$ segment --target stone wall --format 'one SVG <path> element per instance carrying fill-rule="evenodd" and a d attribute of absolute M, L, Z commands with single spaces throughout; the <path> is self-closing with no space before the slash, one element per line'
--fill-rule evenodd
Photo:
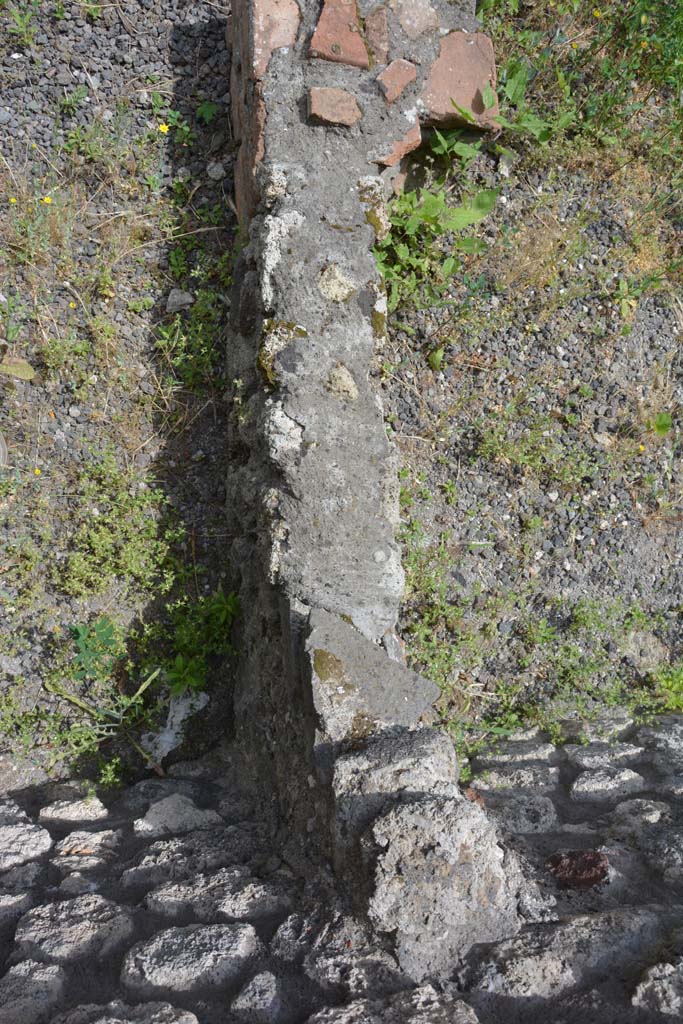
<path fill-rule="evenodd" d="M 360 1 L 239 0 L 232 9 L 233 125 L 237 145 L 237 204 L 245 241 L 234 283 L 228 361 L 235 399 L 228 501 L 240 523 L 233 561 L 243 609 L 243 645 L 236 705 L 237 730 L 247 764 L 271 793 L 277 819 L 309 857 L 330 859 L 354 904 L 386 937 L 401 936 L 396 950 L 401 966 L 417 979 L 438 975 L 473 943 L 515 935 L 523 922 L 520 905 L 535 906 L 512 853 L 504 851 L 482 810 L 460 796 L 453 745 L 430 726 L 436 687 L 407 669 L 394 628 L 404 582 L 395 534 L 398 518 L 395 460 L 384 429 L 380 402 L 369 381 L 370 362 L 383 337 L 386 301 L 371 250 L 376 237 L 387 230 L 385 195 L 404 155 L 420 145 L 423 125 L 458 123 L 458 107 L 471 109 L 486 128 L 482 90 L 496 84 L 491 42 L 477 31 L 472 4 L 430 0 Z"/>

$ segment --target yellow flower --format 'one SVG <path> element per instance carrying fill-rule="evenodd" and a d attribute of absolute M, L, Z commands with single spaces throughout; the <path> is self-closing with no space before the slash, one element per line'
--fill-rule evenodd
<path fill-rule="evenodd" d="M 69 304 L 69 308 L 74 309 L 78 308 L 76 302 L 72 301 L 70 301 Z"/>
<path fill-rule="evenodd" d="M 571 44 L 571 48 L 574 50 L 578 49 L 578 43 L 576 42 L 572 42 Z"/>
<path fill-rule="evenodd" d="M 168 133 L 170 129 L 169 125 L 165 123 L 162 123 L 158 125 L 158 129 L 161 133 L 166 134 Z"/>
<path fill-rule="evenodd" d="M 646 48 L 648 47 L 648 43 L 647 40 L 642 40 L 640 44 L 641 48 L 645 49 Z"/>
<path fill-rule="evenodd" d="M 52 197 L 48 195 L 44 197 L 40 200 L 42 204 L 49 205 L 52 203 Z"/>
<path fill-rule="evenodd" d="M 642 452 L 646 451 L 645 450 L 645 445 L 641 444 L 639 446 L 639 450 Z"/>
<path fill-rule="evenodd" d="M 16 197 L 10 197 L 9 200 L 10 204 L 16 204 L 17 202 L 17 201 Z"/>
<path fill-rule="evenodd" d="M 35 466 L 34 471 L 35 476 L 40 476 L 41 474 L 41 469 Z"/>
<path fill-rule="evenodd" d="M 594 17 L 598 19 L 602 17 L 602 13 L 599 8 L 595 8 L 594 10 L 593 8 L 593 13 Z"/>

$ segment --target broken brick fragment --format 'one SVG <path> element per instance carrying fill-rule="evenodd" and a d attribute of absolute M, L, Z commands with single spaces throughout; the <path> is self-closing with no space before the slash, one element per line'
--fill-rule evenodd
<path fill-rule="evenodd" d="M 388 167 L 396 165 L 405 155 L 419 147 L 422 141 L 419 121 L 416 118 L 415 123 L 402 138 L 394 142 L 391 148 L 381 155 L 374 158 L 373 161 Z"/>
<path fill-rule="evenodd" d="M 439 29 L 439 18 L 437 12 L 428 0 L 390 0 L 392 8 L 396 13 L 403 31 L 410 40 L 415 40 L 428 31 Z"/>
<path fill-rule="evenodd" d="M 273 52 L 277 48 L 293 46 L 296 41 L 301 15 L 296 0 L 253 0 L 253 47 L 254 75 L 258 80 L 264 76 Z"/>
<path fill-rule="evenodd" d="M 308 115 L 310 120 L 317 123 L 333 125 L 351 126 L 361 119 L 362 113 L 354 96 L 345 90 L 337 88 L 316 87 L 309 89 L 308 100 Z"/>
<path fill-rule="evenodd" d="M 406 87 L 416 79 L 417 73 L 415 65 L 406 60 L 397 59 L 387 66 L 377 79 L 387 103 L 391 104 L 399 97 Z"/>
<path fill-rule="evenodd" d="M 560 885 L 570 888 L 589 888 L 606 882 L 609 878 L 609 862 L 606 855 L 597 851 L 568 851 L 555 853 L 546 861 L 546 867 Z"/>
<path fill-rule="evenodd" d="M 367 44 L 375 64 L 386 64 L 389 58 L 389 33 L 387 12 L 385 7 L 379 7 L 365 18 L 364 26 Z"/>
<path fill-rule="evenodd" d="M 370 59 L 362 33 L 355 0 L 325 0 L 321 14 L 310 45 L 310 56 L 315 57 L 366 69 L 370 67 Z"/>
<path fill-rule="evenodd" d="M 482 33 L 468 33 L 455 30 L 441 40 L 439 55 L 430 69 L 421 96 L 425 109 L 426 123 L 434 125 L 461 125 L 467 122 L 458 111 L 457 106 L 472 113 L 479 127 L 486 128 L 496 127 L 495 119 L 499 113 L 497 98 L 490 108 L 486 108 L 484 94 L 488 85 L 495 93 L 496 81 L 496 70 L 493 46 L 490 38 Z"/>

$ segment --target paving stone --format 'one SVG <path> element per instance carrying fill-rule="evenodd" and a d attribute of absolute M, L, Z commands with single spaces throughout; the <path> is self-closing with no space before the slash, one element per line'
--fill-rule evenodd
<path fill-rule="evenodd" d="M 242 980 L 250 968 L 264 951 L 252 926 L 247 924 L 213 924 L 168 929 L 133 947 L 125 957 L 120 979 L 127 990 L 138 997 L 149 998 L 163 992 L 188 994 L 206 989 L 219 989 Z"/>
<path fill-rule="evenodd" d="M 671 797 L 683 797 L 683 775 L 674 775 L 657 784 L 654 788 L 663 795 Z"/>
<path fill-rule="evenodd" d="M 631 1002 L 635 1007 L 665 1015 L 672 1019 L 681 1019 L 683 1015 L 683 957 L 677 957 L 672 963 L 660 963 L 650 968 L 646 971 L 636 989 Z"/>
<path fill-rule="evenodd" d="M 61 800 L 42 808 L 39 813 L 39 822 L 83 822 L 100 821 L 108 817 L 108 810 L 97 797 L 77 800 Z"/>
<path fill-rule="evenodd" d="M 504 764 L 524 764 L 528 762 L 546 762 L 559 752 L 553 744 L 545 742 L 540 742 L 536 739 L 503 742 L 476 756 L 474 769 L 478 771 L 482 768 Z"/>
<path fill-rule="evenodd" d="M 71 899 L 40 906 L 28 911 L 19 921 L 15 938 L 16 945 L 23 955 L 47 962 L 66 963 L 87 956 L 103 959 L 111 955 L 132 936 L 134 928 L 131 913 L 99 895 L 84 895 Z"/>
<path fill-rule="evenodd" d="M 580 744 L 598 741 L 611 741 L 622 738 L 630 729 L 633 725 L 633 716 L 624 708 L 602 708 L 597 706 L 591 709 L 590 715 L 581 716 L 578 712 L 566 718 L 559 723 L 559 728 L 564 742 Z M 639 737 L 637 743 L 642 743 Z"/>
<path fill-rule="evenodd" d="M 59 1004 L 65 991 L 66 975 L 62 967 L 38 963 L 32 960 L 26 960 L 10 968 L 0 982 L 0 1024 L 45 1024 L 53 1019 L 53 1011 Z"/>
<path fill-rule="evenodd" d="M 634 799 L 620 803 L 614 810 L 609 828 L 610 834 L 627 836 L 633 834 L 640 834 L 650 826 L 670 817 L 671 808 L 667 803 L 645 799 Z"/>
<path fill-rule="evenodd" d="M 13 800 L 1 800 L 0 805 L 0 873 L 40 858 L 52 848 L 53 841 L 48 832 L 30 821 L 23 810 Z"/>
<path fill-rule="evenodd" d="M 124 886 L 142 886 L 156 885 L 162 882 L 187 878 L 199 873 L 213 870 L 246 861 L 258 848 L 258 831 L 251 826 L 228 826 L 220 829 L 199 830 L 188 837 L 157 841 L 141 854 L 138 863 L 126 869 L 121 876 Z"/>
<path fill-rule="evenodd" d="M 310 120 L 315 123 L 350 127 L 362 119 L 362 113 L 354 96 L 345 90 L 337 88 L 323 88 L 314 87 L 309 90 L 308 97 L 308 115 Z"/>
<path fill-rule="evenodd" d="M 416 120 L 412 127 L 399 139 L 377 151 L 376 155 L 371 155 L 370 161 L 378 163 L 387 167 L 392 167 L 399 163 L 402 158 L 419 147 L 422 141 L 422 135 L 419 120 Z"/>
<path fill-rule="evenodd" d="M 142 836 L 156 837 L 183 833 L 208 828 L 223 822 L 217 811 L 201 809 L 189 798 L 180 794 L 174 794 L 152 804 L 143 818 L 135 821 L 133 826 L 136 834 Z"/>
<path fill-rule="evenodd" d="M 0 876 L 0 930 L 15 924 L 19 917 L 34 905 L 37 898 L 36 887 L 43 877 L 44 873 L 44 866 L 33 863 L 29 863 L 11 869 Z"/>
<path fill-rule="evenodd" d="M 585 745 L 567 745 L 563 748 L 571 764 L 582 769 L 588 769 L 609 768 L 617 765 L 633 763 L 641 759 L 645 748 L 626 743 L 614 743 L 610 744 L 603 741 L 596 741 Z"/>
<path fill-rule="evenodd" d="M 287 913 L 291 908 L 292 902 L 290 894 L 284 888 L 254 879 L 246 868 L 240 867 L 223 868 L 210 875 L 200 875 L 185 883 L 169 883 L 148 894 L 144 902 L 147 908 L 167 918 L 178 918 L 190 913 L 204 923 L 220 922 L 231 919 L 256 921 Z"/>
<path fill-rule="evenodd" d="M 89 1005 L 80 1007 L 56 1019 L 52 1024 L 198 1024 L 198 1019 L 194 1014 L 186 1010 L 176 1009 L 168 1003 L 155 1002 L 132 1006 L 117 1000 L 105 1005 Z"/>
<path fill-rule="evenodd" d="M 100 882 L 79 872 L 72 872 L 64 877 L 59 886 L 59 890 L 60 894 L 71 896 L 75 896 L 93 892 L 97 892 L 100 887 Z"/>
<path fill-rule="evenodd" d="M 453 965 L 474 943 L 491 942 L 516 933 L 522 925 L 518 907 L 524 898 L 534 899 L 533 885 L 525 892 L 525 883 L 515 855 L 500 848 L 496 830 L 479 807 L 469 801 L 434 798 L 398 805 L 371 824 L 366 842 L 370 863 L 376 863 L 374 889 L 369 904 L 369 919 L 379 931 L 396 935 L 396 954 L 401 968 L 417 981 L 451 972 Z"/>
<path fill-rule="evenodd" d="M 673 827 L 656 830 L 649 830 L 641 835 L 639 845 L 651 865 L 662 873 L 667 880 L 677 882 L 683 880 L 683 829 Z"/>
<path fill-rule="evenodd" d="M 239 1019 L 252 1024 L 277 1024 L 284 1020 L 290 1019 L 291 1011 L 288 1004 L 282 983 L 272 972 L 266 971 L 258 974 L 243 988 L 231 1005 L 231 1010 Z"/>
<path fill-rule="evenodd" d="M 683 723 L 678 716 L 659 719 L 654 725 L 643 727 L 638 731 L 637 740 L 653 752 L 653 762 L 656 768 L 667 776 L 683 776 Z"/>
<path fill-rule="evenodd" d="M 366 16 L 364 22 L 366 41 L 375 64 L 385 65 L 389 58 L 389 32 L 387 12 L 385 7 L 381 6 Z"/>
<path fill-rule="evenodd" d="M 409 84 L 416 80 L 417 74 L 415 65 L 405 59 L 396 59 L 384 69 L 377 79 L 385 99 L 388 104 L 394 103 Z"/>
<path fill-rule="evenodd" d="M 71 833 L 55 846 L 52 863 L 61 871 L 67 873 L 88 871 L 100 869 L 113 861 L 121 841 L 121 830 L 104 830 L 99 832 L 76 831 Z"/>
<path fill-rule="evenodd" d="M 522 796 L 509 794 L 497 801 L 495 797 L 487 798 L 485 805 L 488 812 L 501 827 L 514 834 L 531 834 L 553 831 L 560 826 L 555 806 L 550 798 L 541 794 L 529 793 Z"/>
<path fill-rule="evenodd" d="M 587 771 L 578 776 L 571 787 L 570 794 L 572 800 L 581 802 L 610 800 L 642 790 L 645 785 L 645 781 L 641 775 L 629 769 L 599 769 L 594 771 Z"/>
<path fill-rule="evenodd" d="M 357 8 L 355 0 L 325 0 L 324 5 L 311 41 L 309 53 L 311 57 L 320 58 L 365 69 L 369 68 L 369 56 L 361 31 Z"/>
<path fill-rule="evenodd" d="M 415 40 L 428 31 L 439 28 L 439 18 L 437 12 L 428 0 L 390 0 L 390 6 L 397 14 L 401 27 L 406 35 L 411 40 Z"/>
<path fill-rule="evenodd" d="M 479 1019 L 473 1009 L 460 999 L 438 994 L 430 984 L 408 992 L 404 992 L 382 999 L 368 999 L 358 1000 L 342 1007 L 336 1007 L 322 1010 L 310 1017 L 307 1024 L 478 1024 Z"/>
<path fill-rule="evenodd" d="M 490 109 L 485 109 L 484 92 L 487 86 L 496 89 L 496 67 L 492 42 L 487 35 L 480 33 L 468 33 L 457 31 L 449 34 L 441 40 L 439 55 L 430 70 L 421 94 L 421 98 L 425 111 L 426 123 L 434 125 L 456 125 L 466 123 L 454 104 L 472 113 L 480 127 L 495 128 L 499 109 L 497 100 Z"/>
<path fill-rule="evenodd" d="M 487 769 L 484 775 L 474 778 L 471 783 L 472 787 L 485 792 L 489 790 L 516 790 L 520 789 L 541 790 L 555 790 L 559 782 L 559 768 L 550 766 L 529 764 L 519 767 L 508 768 L 504 767 Z"/>
<path fill-rule="evenodd" d="M 667 930 L 667 924 L 660 906 L 621 909 L 599 913 L 578 915 L 566 921 L 538 926 L 522 935 L 503 942 L 480 958 L 460 979 L 467 989 L 491 993 L 493 1001 L 516 999 L 523 1000 L 527 1010 L 541 1001 L 569 993 L 587 979 L 618 969 L 622 970 L 639 961 L 643 950 L 660 940 Z"/>

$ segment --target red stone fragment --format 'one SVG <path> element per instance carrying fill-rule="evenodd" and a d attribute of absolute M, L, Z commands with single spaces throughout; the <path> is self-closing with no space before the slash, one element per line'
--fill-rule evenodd
<path fill-rule="evenodd" d="M 568 851 L 555 853 L 546 861 L 546 867 L 561 886 L 576 888 L 589 888 L 608 881 L 609 875 L 609 862 L 606 855 L 597 851 Z"/>
<path fill-rule="evenodd" d="M 369 69 L 370 63 L 369 55 L 361 31 L 356 4 L 356 0 L 326 0 L 312 39 L 309 52 L 311 57 L 316 57 L 365 69 Z"/>
<path fill-rule="evenodd" d="M 497 98 L 492 106 L 487 110 L 484 100 L 484 91 L 488 85 L 495 91 L 496 83 L 496 70 L 493 46 L 489 37 L 482 33 L 467 33 L 456 30 L 441 40 L 440 53 L 429 72 L 421 97 L 425 107 L 427 123 L 437 125 L 461 125 L 466 122 L 454 105 L 472 112 L 480 128 L 495 128 L 499 109 Z"/>
<path fill-rule="evenodd" d="M 365 18 L 365 32 L 367 43 L 374 62 L 378 64 L 386 64 L 389 58 L 389 34 L 387 12 L 385 7 L 379 7 Z"/>
<path fill-rule="evenodd" d="M 375 159 L 374 162 L 390 167 L 395 165 L 408 153 L 419 147 L 422 141 L 419 121 L 416 119 L 415 123 L 402 138 L 394 142 L 391 149 L 385 154 Z"/>
<path fill-rule="evenodd" d="M 469 801 L 478 804 L 480 807 L 485 808 L 485 802 L 480 792 L 475 789 L 470 785 L 463 790 L 463 796 Z"/>
<path fill-rule="evenodd" d="M 311 120 L 318 123 L 334 125 L 351 126 L 361 119 L 362 113 L 354 96 L 343 89 L 319 87 L 321 88 L 310 88 L 308 96 L 308 113 Z"/>
<path fill-rule="evenodd" d="M 397 99 L 408 85 L 415 80 L 417 74 L 415 65 L 406 60 L 398 59 L 387 66 L 377 79 L 387 103 L 391 104 Z"/>

